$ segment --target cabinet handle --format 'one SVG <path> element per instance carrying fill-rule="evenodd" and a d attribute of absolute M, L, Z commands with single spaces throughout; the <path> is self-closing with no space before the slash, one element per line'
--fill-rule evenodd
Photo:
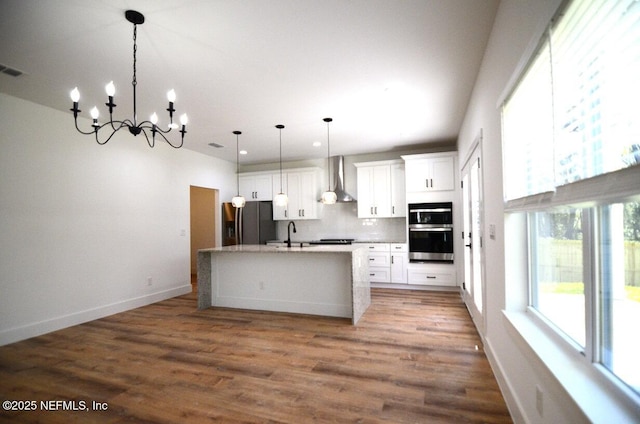
<path fill-rule="evenodd" d="M 288 212 L 285 208 L 284 215 L 284 217 L 287 218 L 288 216 Z"/>
<path fill-rule="evenodd" d="M 370 207 L 370 214 L 372 215 L 375 213 L 373 211 L 373 207 Z"/>
<path fill-rule="evenodd" d="M 395 206 L 392 206 L 392 214 L 395 214 Z"/>
<path fill-rule="evenodd" d="M 430 179 L 431 187 L 432 189 L 433 187 L 433 179 Z"/>
<path fill-rule="evenodd" d="M 370 263 L 371 262 L 375 261 L 375 259 L 373 258 L 369 258 Z"/>
<path fill-rule="evenodd" d="M 430 180 L 426 179 L 425 180 L 425 187 L 428 188 L 429 188 L 429 183 L 428 181 Z"/>
<path fill-rule="evenodd" d="M 374 273 L 370 273 L 370 277 L 372 277 L 376 275 Z"/>
<path fill-rule="evenodd" d="M 391 256 L 391 264 L 394 264 L 394 256 Z"/>
<path fill-rule="evenodd" d="M 375 209 L 375 215 L 377 215 L 377 206 L 373 209 Z"/>
<path fill-rule="evenodd" d="M 427 279 L 436 279 L 436 276 L 426 276 Z"/>

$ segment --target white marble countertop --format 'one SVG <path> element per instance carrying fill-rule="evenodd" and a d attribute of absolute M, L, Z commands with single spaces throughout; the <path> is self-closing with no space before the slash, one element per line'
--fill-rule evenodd
<path fill-rule="evenodd" d="M 350 253 L 359 249 L 366 249 L 364 246 L 355 244 L 349 245 L 305 245 L 301 248 L 299 243 L 292 242 L 292 247 L 264 245 L 238 245 L 210 248 L 204 249 L 200 249 L 199 252 L 209 252 L 213 253 L 220 252 L 257 253 Z"/>

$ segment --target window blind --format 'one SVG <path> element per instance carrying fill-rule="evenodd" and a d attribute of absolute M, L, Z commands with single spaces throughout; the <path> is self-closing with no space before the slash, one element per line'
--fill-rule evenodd
<path fill-rule="evenodd" d="M 640 0 L 578 0 L 569 3 L 550 23 L 548 34 L 521 80 L 503 106 L 503 144 L 505 177 L 504 190 L 507 210 L 539 206 L 540 202 L 551 205 L 567 201 L 588 201 L 599 192 L 589 189 L 589 183 L 602 189 L 593 177 L 627 168 L 640 162 Z M 579 181 L 584 181 L 579 186 L 569 187 Z"/>

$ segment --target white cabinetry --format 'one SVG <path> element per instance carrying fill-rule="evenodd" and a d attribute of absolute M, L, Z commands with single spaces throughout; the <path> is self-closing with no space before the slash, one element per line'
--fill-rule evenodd
<path fill-rule="evenodd" d="M 405 171 L 405 167 L 404 163 L 396 163 L 390 165 L 391 177 L 391 217 L 406 217 L 406 210 L 407 206 L 406 197 Z"/>
<path fill-rule="evenodd" d="M 440 153 L 417 155 L 402 156 L 405 161 L 406 192 L 421 192 L 454 190 L 455 186 L 454 167 L 454 162 L 455 152 L 449 152 L 445 153 Z"/>
<path fill-rule="evenodd" d="M 357 174 L 358 218 L 377 218 L 400 217 L 406 216 L 405 211 L 405 185 L 404 166 L 400 161 L 379 161 L 353 164 L 357 167 Z"/>
<path fill-rule="evenodd" d="M 390 283 L 407 284 L 407 279 L 408 251 L 407 244 L 402 243 L 398 244 L 394 243 L 390 245 Z"/>
<path fill-rule="evenodd" d="M 369 252 L 369 270 L 370 282 L 375 282 L 388 283 L 390 280 L 390 245 L 387 243 L 373 243 L 367 245 Z"/>
<path fill-rule="evenodd" d="M 403 243 L 371 243 L 365 245 L 369 251 L 369 274 L 371 283 L 390 283 L 407 284 L 407 267 L 408 261 L 407 244 Z"/>
<path fill-rule="evenodd" d="M 238 179 L 240 195 L 244 196 L 247 201 L 272 201 L 272 173 L 246 173 L 244 174 L 240 174 Z"/>
<path fill-rule="evenodd" d="M 457 286 L 455 265 L 441 264 L 408 264 L 408 284 L 435 286 Z"/>
<path fill-rule="evenodd" d="M 273 216 L 274 220 L 295 220 L 318 219 L 318 170 L 314 168 L 310 169 L 301 169 L 288 171 L 282 175 L 282 191 L 288 195 L 288 203 L 285 207 L 273 205 Z M 278 174 L 273 176 L 273 192 L 280 192 L 280 175 Z"/>

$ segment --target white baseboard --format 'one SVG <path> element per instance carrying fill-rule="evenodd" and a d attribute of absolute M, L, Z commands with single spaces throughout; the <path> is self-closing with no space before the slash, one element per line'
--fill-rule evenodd
<path fill-rule="evenodd" d="M 144 306 L 174 297 L 183 295 L 191 292 L 193 287 L 189 284 L 178 287 L 102 306 L 49 319 L 6 330 L 0 331 L 0 346 L 5 345 L 48 333 L 118 313 Z"/>

